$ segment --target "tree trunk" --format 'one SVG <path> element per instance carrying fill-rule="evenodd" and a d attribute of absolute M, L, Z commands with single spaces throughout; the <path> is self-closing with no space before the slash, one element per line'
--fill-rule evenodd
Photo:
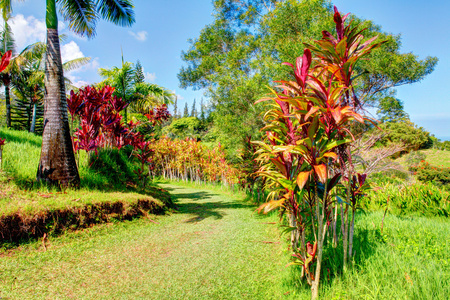
<path fill-rule="evenodd" d="M 67 108 L 61 57 L 57 25 L 56 8 L 55 0 L 47 0 L 47 14 L 46 18 L 47 28 L 47 48 L 46 59 L 45 80 L 44 125 L 43 138 L 40 161 L 38 168 L 37 177 L 37 181 L 45 181 L 51 184 L 78 186 L 80 180 L 73 150 L 68 119 Z"/>
<path fill-rule="evenodd" d="M 37 109 L 37 105 L 35 102 L 33 106 L 32 116 L 32 120 L 30 130 L 31 133 L 34 133 L 35 131 L 36 119 Z"/>
<path fill-rule="evenodd" d="M 8 79 L 8 82 L 4 82 L 5 88 L 5 94 L 6 112 L 6 124 L 7 128 L 11 128 L 11 112 L 10 93 L 10 84 Z"/>

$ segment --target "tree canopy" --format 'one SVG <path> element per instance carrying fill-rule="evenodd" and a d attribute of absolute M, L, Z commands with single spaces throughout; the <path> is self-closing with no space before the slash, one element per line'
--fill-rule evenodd
<path fill-rule="evenodd" d="M 309 43 L 322 37 L 322 30 L 334 32 L 332 7 L 329 1 L 321 0 L 214 0 L 214 21 L 203 28 L 197 38 L 190 40 L 190 48 L 182 53 L 182 58 L 186 64 L 181 69 L 178 75 L 182 88 L 191 87 L 195 89 L 204 89 L 214 109 L 214 131 L 218 140 L 227 148 L 233 150 L 246 135 L 256 136 L 262 123 L 262 107 L 254 104 L 256 100 L 269 91 L 267 87 L 289 74 L 290 69 L 280 63 L 285 62 L 293 63 L 296 57 L 302 53 L 305 47 L 304 43 Z M 378 106 L 379 100 L 388 96 L 396 86 L 417 82 L 433 71 L 438 59 L 434 57 L 420 59 L 412 53 L 400 53 L 401 36 L 383 32 L 380 27 L 367 20 L 359 19 L 353 16 L 360 24 L 359 29 L 367 28 L 364 34 L 366 40 L 377 36 L 376 41 L 386 41 L 383 45 L 369 54 L 369 59 L 358 64 L 354 80 L 357 87 L 355 92 L 359 100 L 360 108 L 364 108 L 368 105 Z"/>

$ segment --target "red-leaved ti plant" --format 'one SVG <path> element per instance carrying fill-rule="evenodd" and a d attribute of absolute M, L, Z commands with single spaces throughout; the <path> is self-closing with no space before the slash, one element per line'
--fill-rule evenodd
<path fill-rule="evenodd" d="M 344 267 L 347 261 L 348 240 L 352 238 L 354 220 L 348 221 L 348 206 L 355 210 L 357 199 L 363 193 L 365 177 L 361 175 L 346 185 L 343 177 L 353 178 L 353 169 L 349 144 L 354 139 L 351 130 L 354 122 L 372 121 L 357 113 L 359 103 L 355 95 L 352 80 L 356 62 L 380 44 L 372 43 L 376 38 L 363 42 L 362 30 L 350 24 L 345 27 L 345 21 L 348 15 L 342 17 L 335 7 L 334 20 L 336 24 L 337 37 L 324 30 L 322 39 L 307 47 L 302 56 L 297 59 L 295 64 L 284 63 L 294 69 L 293 80 L 279 81 L 271 95 L 256 101 L 268 103 L 268 109 L 264 117 L 267 125 L 261 129 L 265 134 L 265 140 L 253 142 L 259 147 L 256 153 L 261 166 L 257 174 L 267 179 L 266 187 L 271 190 L 267 202 L 260 206 L 258 211 L 266 213 L 274 209 L 281 208 L 281 212 L 287 214 L 289 224 L 285 232 L 291 232 L 291 248 L 293 252 L 293 264 L 303 265 L 303 275 L 311 286 L 312 299 L 318 298 L 324 240 L 329 227 L 336 224 L 338 203 L 337 199 L 346 198 L 340 204 L 346 203 L 346 208 L 341 210 L 343 222 Z M 333 238 L 333 243 L 338 236 L 334 233 Z M 305 241 L 314 238 L 314 243 Z M 348 227 L 352 229 L 349 237 Z"/>

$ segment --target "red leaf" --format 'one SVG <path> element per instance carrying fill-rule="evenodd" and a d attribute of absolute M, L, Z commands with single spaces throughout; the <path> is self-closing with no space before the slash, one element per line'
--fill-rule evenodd
<path fill-rule="evenodd" d="M 0 72 L 2 72 L 8 65 L 12 56 L 12 52 L 13 51 L 9 50 L 2 56 L 0 66 Z M 1 52 L 0 54 L 1 56 Z"/>

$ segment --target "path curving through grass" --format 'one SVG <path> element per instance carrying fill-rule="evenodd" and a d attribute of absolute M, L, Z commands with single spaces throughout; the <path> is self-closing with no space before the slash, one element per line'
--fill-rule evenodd
<path fill-rule="evenodd" d="M 277 217 L 258 216 L 254 211 L 255 207 L 230 194 L 208 190 L 169 185 L 162 185 L 177 198 L 178 211 L 168 216 L 152 216 L 127 222 L 100 225 L 89 229 L 71 233 L 43 242 L 36 242 L 11 252 L 0 252 L 0 299 L 275 299 L 284 297 L 281 277 L 286 273 L 284 254 L 277 227 L 273 223 Z"/>

